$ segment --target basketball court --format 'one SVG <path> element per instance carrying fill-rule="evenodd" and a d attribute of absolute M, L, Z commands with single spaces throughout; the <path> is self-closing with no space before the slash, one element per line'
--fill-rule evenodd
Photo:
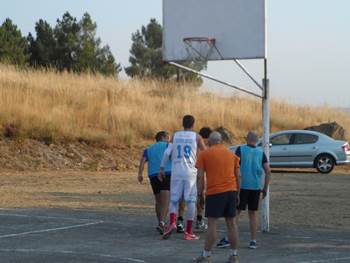
<path fill-rule="evenodd" d="M 7 263 L 14 262 L 78 262 L 116 262 L 121 263 L 144 262 L 191 262 L 191 258 L 198 255 L 203 246 L 204 236 L 198 241 L 184 241 L 181 234 L 175 234 L 168 240 L 162 240 L 153 227 L 154 217 L 151 211 L 122 211 L 118 213 L 110 212 L 62 209 L 2 209 L 0 213 L 0 244 L 1 262 Z M 291 262 L 296 263 L 350 262 L 350 231 L 345 231 L 274 225 L 271 229 L 270 233 L 258 234 L 260 246 L 257 250 L 249 250 L 245 246 L 249 236 L 247 224 L 244 220 L 240 227 L 240 235 L 241 245 L 239 251 L 242 262 Z M 213 253 L 213 262 L 225 262 L 228 251 L 227 249 L 214 248 Z M 224 229 L 221 228 L 219 235 L 224 235 Z"/>
<path fill-rule="evenodd" d="M 153 196 L 148 182 L 142 185 L 136 184 L 135 173 L 89 172 L 65 171 L 67 172 L 26 172 L 0 173 L 2 200 L 3 207 L 0 211 L 0 251 L 2 263 L 73 262 L 77 263 L 94 262 L 113 262 L 122 263 L 143 262 L 154 263 L 191 262 L 192 258 L 198 255 L 202 249 L 205 235 L 200 233 L 200 241 L 184 241 L 181 234 L 175 234 L 168 240 L 163 240 L 155 229 L 156 220 L 153 209 Z M 348 187 L 350 180 L 349 172 L 336 170 L 331 175 L 321 175 L 311 171 L 293 171 L 275 171 L 272 176 L 271 189 L 271 227 L 269 233 L 258 233 L 258 249 L 253 251 L 246 248 L 249 237 L 246 213 L 242 216 L 240 226 L 240 244 L 239 251 L 242 262 L 294 262 L 299 263 L 350 262 L 350 219 Z M 213 248 L 213 262 L 225 262 L 229 250 Z M 224 235 L 225 228 L 221 223 L 218 238 Z M 17 183 L 25 181 L 22 185 Z"/>

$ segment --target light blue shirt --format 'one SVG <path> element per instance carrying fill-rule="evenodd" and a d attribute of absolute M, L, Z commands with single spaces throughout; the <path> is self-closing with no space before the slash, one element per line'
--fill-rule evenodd
<path fill-rule="evenodd" d="M 160 167 L 163 156 L 164 153 L 168 146 L 168 142 L 160 141 L 156 143 L 149 146 L 144 152 L 144 156 L 146 159 L 148 163 L 148 175 L 149 177 L 153 177 L 158 175 L 160 171 Z M 165 166 L 164 169 L 166 174 L 167 173 L 171 173 L 171 161 L 169 160 Z"/>
<path fill-rule="evenodd" d="M 240 147 L 241 154 L 240 159 L 241 185 L 241 189 L 252 190 L 262 190 L 263 167 L 262 163 L 263 159 L 263 152 L 261 148 L 255 147 L 251 147 L 244 145 Z"/>

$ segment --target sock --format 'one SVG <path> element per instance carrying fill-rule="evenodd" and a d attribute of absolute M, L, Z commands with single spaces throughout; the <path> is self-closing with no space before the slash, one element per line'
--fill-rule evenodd
<path fill-rule="evenodd" d="M 164 226 L 165 224 L 165 222 L 161 220 L 159 223 L 159 225 L 160 225 Z"/>
<path fill-rule="evenodd" d="M 236 249 L 230 249 L 230 256 L 237 256 L 238 254 L 238 250 Z"/>
<path fill-rule="evenodd" d="M 193 233 L 192 230 L 193 220 L 187 220 L 186 228 L 186 232 L 192 234 Z"/>
<path fill-rule="evenodd" d="M 209 251 L 203 250 L 202 255 L 204 257 L 210 257 L 211 255 L 211 251 Z"/>
<path fill-rule="evenodd" d="M 176 213 L 170 213 L 170 225 L 173 224 L 177 223 L 176 222 Z"/>
<path fill-rule="evenodd" d="M 179 216 L 178 219 L 178 221 L 183 221 L 184 220 L 182 216 Z"/>
<path fill-rule="evenodd" d="M 202 221 L 202 216 L 201 215 L 197 215 L 197 221 Z"/>

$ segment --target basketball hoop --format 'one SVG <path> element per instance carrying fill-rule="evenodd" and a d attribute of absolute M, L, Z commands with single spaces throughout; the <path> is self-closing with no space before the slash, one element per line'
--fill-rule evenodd
<path fill-rule="evenodd" d="M 218 53 L 221 58 L 221 55 L 217 48 L 215 44 L 216 43 L 216 39 L 215 38 L 207 37 L 188 37 L 183 39 L 183 40 L 187 54 L 187 61 L 190 61 L 202 64 L 203 64 L 205 67 L 207 63 L 214 50 Z"/>

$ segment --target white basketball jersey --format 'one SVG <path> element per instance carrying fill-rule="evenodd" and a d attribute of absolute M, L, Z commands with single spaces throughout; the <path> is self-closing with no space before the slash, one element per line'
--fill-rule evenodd
<path fill-rule="evenodd" d="M 179 131 L 174 134 L 173 139 L 172 152 L 171 156 L 172 160 L 172 179 L 187 179 L 196 178 L 197 173 L 197 169 L 195 167 L 196 163 L 197 151 L 197 134 L 192 131 Z"/>

